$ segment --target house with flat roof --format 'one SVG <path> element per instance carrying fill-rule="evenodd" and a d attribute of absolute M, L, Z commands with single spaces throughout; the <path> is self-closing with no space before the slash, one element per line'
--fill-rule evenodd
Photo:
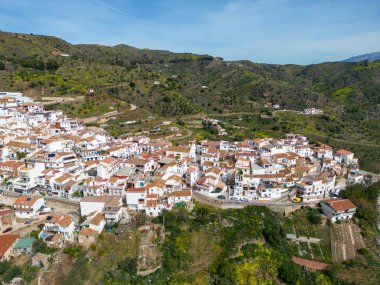
<path fill-rule="evenodd" d="M 29 253 L 32 251 L 32 246 L 34 242 L 36 239 L 33 237 L 22 237 L 24 238 L 20 238 L 14 246 L 13 248 L 13 252 L 14 254 Z"/>

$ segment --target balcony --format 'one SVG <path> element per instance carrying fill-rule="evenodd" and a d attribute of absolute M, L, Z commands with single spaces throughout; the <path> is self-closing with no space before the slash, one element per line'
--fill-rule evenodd
<path fill-rule="evenodd" d="M 118 212 L 105 212 L 105 219 L 118 219 L 120 215 L 119 214 Z"/>

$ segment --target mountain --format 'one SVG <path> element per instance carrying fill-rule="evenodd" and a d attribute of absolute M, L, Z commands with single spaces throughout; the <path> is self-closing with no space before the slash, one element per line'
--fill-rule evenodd
<path fill-rule="evenodd" d="M 224 139 L 242 139 L 254 136 L 280 136 L 287 132 L 302 132 L 315 140 L 330 144 L 334 147 L 349 149 L 358 155 L 364 169 L 380 172 L 380 61 L 346 62 L 331 62 L 304 66 L 290 65 L 258 64 L 248 61 L 226 61 L 214 56 L 134 48 L 127 45 L 108 46 L 91 44 L 73 45 L 57 37 L 0 32 L 0 90 L 20 91 L 39 100 L 46 96 L 85 96 L 85 102 L 68 102 L 50 107 L 62 109 L 67 115 L 85 118 L 115 110 L 119 111 L 116 119 L 107 122 L 109 131 L 114 135 L 156 127 L 162 117 L 188 122 L 190 117 L 196 115 L 223 116 L 230 135 Z M 297 113 L 281 112 L 265 107 L 268 103 L 279 104 L 282 109 L 301 111 L 305 108 L 321 108 L 324 112 L 323 116 L 309 118 Z M 195 129 L 190 132 L 204 138 L 216 139 L 210 130 Z M 137 105 L 139 111 L 130 111 L 129 104 Z M 125 125 L 126 121 L 140 121 L 135 125 Z M 260 114 L 269 114 L 270 119 L 261 119 Z M 95 95 L 88 94 L 90 89 L 95 90 Z M 157 117 L 151 122 L 147 117 Z M 234 113 L 242 114 L 239 119 Z"/>
<path fill-rule="evenodd" d="M 380 60 L 380 52 L 371 52 L 373 53 L 369 53 L 357 56 L 352 57 L 345 60 L 343 61 L 346 62 L 354 62 L 369 61 L 373 61 Z"/>

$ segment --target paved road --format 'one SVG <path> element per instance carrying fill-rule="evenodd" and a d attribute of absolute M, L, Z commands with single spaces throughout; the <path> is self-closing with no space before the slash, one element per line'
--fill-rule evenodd
<path fill-rule="evenodd" d="M 320 202 L 318 200 L 314 201 L 306 202 L 294 203 L 290 202 L 272 201 L 259 201 L 245 202 L 237 200 L 224 199 L 220 199 L 204 195 L 196 191 L 193 191 L 193 196 L 195 199 L 199 199 L 201 201 L 203 200 L 212 203 L 216 205 L 226 205 L 231 208 L 240 208 L 245 207 L 250 205 L 261 206 L 276 206 L 280 207 L 299 206 L 305 205 L 303 206 L 314 206 Z"/>
<path fill-rule="evenodd" d="M 170 138 L 168 139 L 169 141 L 174 140 L 175 140 L 182 139 L 180 140 L 191 137 L 193 134 L 193 133 L 190 129 L 186 129 L 187 133 L 187 134 L 183 136 Z"/>

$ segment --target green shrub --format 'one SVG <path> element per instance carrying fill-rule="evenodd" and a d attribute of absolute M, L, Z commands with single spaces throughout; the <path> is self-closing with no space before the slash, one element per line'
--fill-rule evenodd
<path fill-rule="evenodd" d="M 64 253 L 68 255 L 73 258 L 75 258 L 79 256 L 82 252 L 82 247 L 80 247 L 82 246 L 72 245 L 67 247 L 63 250 L 63 254 Z"/>

